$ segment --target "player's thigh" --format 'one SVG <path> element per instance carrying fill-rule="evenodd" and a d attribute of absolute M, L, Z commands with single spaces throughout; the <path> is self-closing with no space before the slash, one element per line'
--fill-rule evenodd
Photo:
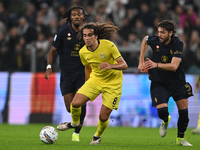
<path fill-rule="evenodd" d="M 181 110 L 189 108 L 188 107 L 188 99 L 186 98 L 187 99 L 183 99 L 176 101 L 176 103 L 178 110 Z"/>
<path fill-rule="evenodd" d="M 81 106 L 85 105 L 88 100 L 89 102 L 89 98 L 85 95 L 80 93 L 77 93 L 74 98 L 72 102 L 72 106 L 75 108 L 81 107 Z"/>
<path fill-rule="evenodd" d="M 95 82 L 91 77 L 90 79 L 85 82 L 83 86 L 79 89 L 77 93 L 83 94 L 83 95 L 87 96 L 90 100 L 91 102 L 95 100 L 97 96 L 98 96 L 100 95 L 102 91 L 101 92 L 102 87 Z"/>
<path fill-rule="evenodd" d="M 162 84 L 151 82 L 150 93 L 151 91 L 152 106 L 156 107 L 159 106 L 167 104 L 169 100 L 170 94 L 169 88 L 168 90 L 165 86 L 162 85 Z"/>
<path fill-rule="evenodd" d="M 70 106 L 70 104 L 72 101 L 74 97 L 75 93 L 74 91 L 73 93 L 69 93 L 64 95 L 64 101 L 66 106 Z"/>
<path fill-rule="evenodd" d="M 69 93 L 74 93 L 78 90 L 77 89 L 74 84 L 73 81 L 71 81 L 67 79 L 62 79 L 60 82 L 60 87 L 62 95 L 63 96 Z"/>
<path fill-rule="evenodd" d="M 85 75 L 81 73 L 77 75 L 74 85 L 75 85 L 77 91 L 79 88 L 81 88 L 81 85 L 82 87 L 85 82 Z"/>

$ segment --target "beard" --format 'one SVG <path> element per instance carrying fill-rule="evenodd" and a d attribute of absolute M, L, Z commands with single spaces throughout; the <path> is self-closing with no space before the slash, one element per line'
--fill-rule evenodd
<path fill-rule="evenodd" d="M 169 40 L 170 36 L 169 38 L 169 33 L 168 35 L 164 40 L 163 38 L 163 42 L 160 42 L 164 44 L 165 43 Z"/>
<path fill-rule="evenodd" d="M 74 23 L 75 28 L 76 27 L 79 27 L 81 25 L 78 23 Z"/>

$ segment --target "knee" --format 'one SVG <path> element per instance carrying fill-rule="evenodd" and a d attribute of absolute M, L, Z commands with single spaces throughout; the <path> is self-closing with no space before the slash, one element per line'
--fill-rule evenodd
<path fill-rule="evenodd" d="M 100 115 L 99 119 L 100 119 L 101 122 L 106 122 L 108 120 L 109 116 L 105 115 Z"/>
<path fill-rule="evenodd" d="M 163 107 L 163 108 L 156 109 L 158 110 L 158 114 L 159 118 L 163 120 L 167 118 L 169 114 L 168 112 L 168 108 L 167 107 Z"/>
<path fill-rule="evenodd" d="M 77 108 L 81 107 L 81 105 L 77 102 L 79 101 L 73 100 L 72 103 L 72 107 Z"/>

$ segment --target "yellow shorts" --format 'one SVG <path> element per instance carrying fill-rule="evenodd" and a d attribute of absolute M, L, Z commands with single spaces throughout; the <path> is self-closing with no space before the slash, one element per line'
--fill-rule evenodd
<path fill-rule="evenodd" d="M 97 96 L 99 96 L 102 92 L 102 104 L 107 107 L 111 109 L 119 110 L 118 109 L 119 103 L 122 91 L 122 80 L 119 80 L 119 82 L 111 83 L 102 83 L 98 82 L 94 79 L 93 78 L 89 78 L 89 80 L 87 80 L 83 86 L 79 89 L 77 93 L 80 93 L 90 98 L 91 102 L 95 100 Z"/>

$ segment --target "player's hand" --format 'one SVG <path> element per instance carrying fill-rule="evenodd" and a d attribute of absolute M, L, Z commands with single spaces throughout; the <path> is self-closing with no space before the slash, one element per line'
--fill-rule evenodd
<path fill-rule="evenodd" d="M 149 69 L 156 68 L 157 67 L 157 63 L 154 62 L 148 58 L 146 58 L 145 64 L 145 68 Z"/>
<path fill-rule="evenodd" d="M 138 69 L 141 73 L 145 73 L 146 71 L 145 67 L 143 66 L 145 66 L 144 62 L 139 62 Z"/>
<path fill-rule="evenodd" d="M 45 79 L 49 80 L 49 79 L 52 75 L 52 69 L 50 68 L 48 68 L 45 73 Z"/>
<path fill-rule="evenodd" d="M 106 70 L 112 69 L 112 65 L 107 63 L 108 62 L 104 62 L 99 65 L 99 69 Z"/>

